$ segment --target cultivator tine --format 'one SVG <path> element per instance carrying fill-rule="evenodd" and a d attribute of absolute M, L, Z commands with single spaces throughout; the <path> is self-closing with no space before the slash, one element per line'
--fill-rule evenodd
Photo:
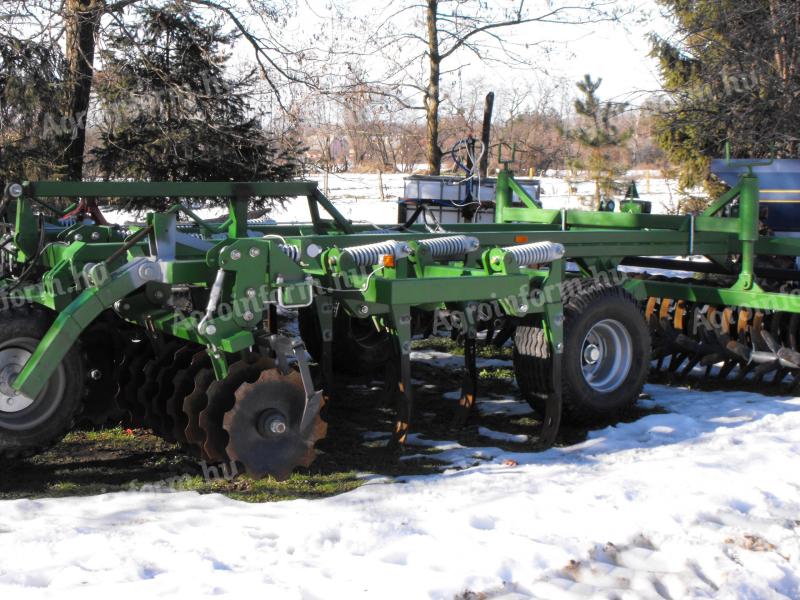
<path fill-rule="evenodd" d="M 472 335 L 467 335 L 464 342 L 464 348 L 465 370 L 462 382 L 462 392 L 457 406 L 452 424 L 453 428 L 458 429 L 464 426 L 472 411 L 476 402 L 478 387 L 478 376 L 476 362 L 476 338 Z"/>
<path fill-rule="evenodd" d="M 396 412 L 392 435 L 389 445 L 389 449 L 397 449 L 406 444 L 409 433 L 414 404 L 413 397 L 413 390 L 411 384 L 411 370 L 410 357 L 408 353 L 401 353 L 400 360 L 399 372 L 395 382 L 396 386 L 394 390 L 395 408 Z"/>

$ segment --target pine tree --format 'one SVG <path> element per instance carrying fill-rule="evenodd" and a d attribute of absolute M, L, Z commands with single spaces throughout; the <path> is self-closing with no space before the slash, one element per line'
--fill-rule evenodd
<path fill-rule="evenodd" d="M 99 147 L 93 151 L 95 165 L 106 178 L 180 181 L 223 180 L 286 180 L 296 175 L 298 146 L 294 143 L 282 144 L 268 135 L 261 126 L 262 114 L 251 100 L 255 75 L 252 71 L 234 77 L 226 68 L 229 50 L 237 36 L 225 32 L 221 23 L 206 21 L 184 3 L 174 2 L 163 7 L 143 6 L 137 8 L 140 25 L 136 31 L 119 28 L 110 31 L 102 59 L 105 68 L 98 78 L 98 93 L 103 113 Z M 153 208 L 163 208 L 169 201 L 147 202 Z"/>
<path fill-rule="evenodd" d="M 576 100 L 574 106 L 575 111 L 582 123 L 578 127 L 565 132 L 565 137 L 578 143 L 585 150 L 585 158 L 573 161 L 573 167 L 587 171 L 595 185 L 594 206 L 599 209 L 602 196 L 613 195 L 618 189 L 617 179 L 621 174 L 618 163 L 614 156 L 614 151 L 622 147 L 633 134 L 630 130 L 620 131 L 613 121 L 625 111 L 626 105 L 608 101 L 601 101 L 597 93 L 603 79 L 592 80 L 591 76 L 587 74 L 584 79 L 576 84 L 583 97 Z"/>
<path fill-rule="evenodd" d="M 63 96 L 64 89 L 59 76 L 63 69 L 63 56 L 57 47 L 32 41 L 24 41 L 11 36 L 1 35 L 0 40 L 0 190 L 7 182 L 26 180 L 57 178 L 65 169 L 64 151 L 72 132 L 72 124 L 62 119 L 56 107 Z"/>
<path fill-rule="evenodd" d="M 761 158 L 770 156 L 774 152 L 777 156 L 796 157 L 800 148 L 799 116 L 800 112 L 800 4 L 795 0 L 658 0 L 672 18 L 677 30 L 670 40 L 653 37 L 653 55 L 659 59 L 663 84 L 669 101 L 661 108 L 656 124 L 658 139 L 671 161 L 680 166 L 680 183 L 683 189 L 703 184 L 713 193 L 720 191 L 709 175 L 710 159 L 722 156 L 726 142 L 730 142 L 734 156 Z"/>

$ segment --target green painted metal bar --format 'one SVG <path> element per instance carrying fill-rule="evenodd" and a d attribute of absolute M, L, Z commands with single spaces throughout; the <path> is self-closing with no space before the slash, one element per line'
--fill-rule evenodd
<path fill-rule="evenodd" d="M 684 300 L 717 306 L 732 306 L 756 309 L 800 313 L 800 295 L 766 292 L 756 289 L 747 290 L 706 286 L 701 283 L 690 279 L 685 283 L 668 282 L 639 279 L 630 279 L 623 282 L 623 286 L 639 300 L 643 300 L 649 297 L 668 298 L 679 300 Z"/>
<path fill-rule="evenodd" d="M 317 183 L 312 181 L 270 182 L 62 182 L 40 181 L 38 182 L 24 182 L 23 187 L 25 196 L 30 197 L 208 197 L 227 197 L 243 195 L 247 196 L 280 197 L 306 196 L 314 193 L 317 189 Z"/>
<path fill-rule="evenodd" d="M 738 185 L 729 190 L 716 200 L 703 211 L 702 216 L 707 217 L 713 217 L 723 208 L 739 195 L 742 186 Z"/>
<path fill-rule="evenodd" d="M 117 301 L 139 289 L 146 283 L 140 275 L 138 270 L 146 261 L 137 261 L 121 267 L 103 286 L 86 289 L 69 305 L 60 314 L 37 347 L 36 351 L 16 378 L 13 387 L 28 398 L 37 398 L 44 389 L 61 362 L 86 328 Z"/>

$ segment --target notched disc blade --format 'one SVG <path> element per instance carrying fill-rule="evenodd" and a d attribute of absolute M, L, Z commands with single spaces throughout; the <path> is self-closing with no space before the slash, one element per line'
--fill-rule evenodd
<path fill-rule="evenodd" d="M 299 372 L 283 376 L 276 368 L 262 371 L 257 381 L 244 384 L 237 389 L 235 405 L 225 414 L 223 425 L 228 434 L 229 440 L 226 450 L 228 456 L 242 464 L 250 475 L 258 478 L 270 475 L 279 480 L 288 479 L 295 467 L 310 467 L 316 456 L 314 445 L 327 434 L 327 425 L 321 418 L 322 399 L 316 406 L 309 406 L 310 413 L 304 415 L 306 404 L 305 392 Z M 284 433 L 271 432 L 263 426 L 264 415 L 280 415 L 287 426 Z"/>

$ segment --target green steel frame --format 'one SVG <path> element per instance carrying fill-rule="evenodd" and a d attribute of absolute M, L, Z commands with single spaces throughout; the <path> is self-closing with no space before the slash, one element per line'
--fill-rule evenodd
<path fill-rule="evenodd" d="M 333 301 L 343 304 L 354 317 L 371 320 L 393 333 L 401 359 L 407 388 L 412 309 L 467 309 L 477 303 L 498 303 L 505 315 L 516 318 L 540 315 L 555 357 L 563 352 L 563 310 L 559 287 L 564 278 L 614 272 L 630 257 L 705 256 L 719 269 L 737 274 L 736 284 L 726 289 L 693 280 L 674 282 L 628 277 L 620 283 L 637 298 L 665 297 L 723 305 L 800 312 L 800 296 L 765 292 L 755 281 L 755 260 L 758 255 L 800 256 L 800 240 L 758 236 L 758 179 L 750 173 L 700 215 L 681 216 L 541 209 L 507 170 L 498 175 L 495 224 L 452 224 L 446 233 L 434 233 L 417 224 L 405 230 L 393 224 L 378 232 L 372 226 L 353 223 L 340 214 L 313 182 L 208 182 L 180 183 L 106 182 L 27 182 L 16 201 L 13 236 L 20 262 L 35 262 L 41 277 L 35 286 L 6 280 L 4 293 L 56 309 L 59 317 L 13 385 L 27 397 L 37 397 L 55 368 L 83 332 L 103 311 L 112 310 L 128 321 L 207 346 L 218 378 L 225 377 L 229 355 L 248 349 L 256 343 L 254 335 L 270 302 L 299 307 L 315 303 L 325 344 L 333 334 L 331 308 Z M 104 198 L 175 197 L 176 206 L 163 214 L 149 214 L 146 223 L 130 229 L 79 223 L 65 228 L 52 218 L 41 224 L 34 208 L 48 206 L 43 198 Z M 247 200 L 254 197 L 289 197 L 306 196 L 312 221 L 304 225 L 272 225 L 247 223 Z M 414 253 L 360 270 L 341 259 L 346 248 L 388 240 L 407 243 Z M 427 254 L 419 241 L 456 234 L 475 236 L 481 246 L 461 260 L 437 260 Z M 540 241 L 563 243 L 565 257 L 535 268 L 517 266 L 505 248 Z M 204 221 L 178 200 L 204 197 L 229 198 L 229 216 L 220 222 Z M 178 312 L 169 303 L 175 286 L 192 286 L 206 291 L 207 307 L 194 315 Z M 292 245 L 300 259 L 296 263 L 284 249 Z M 578 272 L 568 272 L 567 263 L 577 265 Z M 220 300 L 229 310 L 222 315 Z"/>

